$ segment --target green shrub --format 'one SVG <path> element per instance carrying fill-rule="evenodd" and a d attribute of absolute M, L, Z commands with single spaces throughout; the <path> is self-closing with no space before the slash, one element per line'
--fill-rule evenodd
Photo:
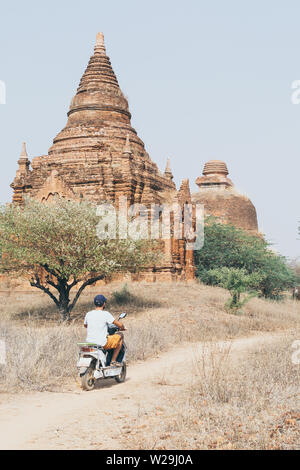
<path fill-rule="evenodd" d="M 260 295 L 269 298 L 280 299 L 282 292 L 294 285 L 296 281 L 294 273 L 288 266 L 284 257 L 277 254 L 270 250 L 269 245 L 263 238 L 249 234 L 231 225 L 217 223 L 216 218 L 210 217 L 206 219 L 204 245 L 202 249 L 195 252 L 196 274 L 201 281 L 208 284 L 220 285 L 215 277 L 213 281 L 207 271 L 223 268 L 230 268 L 242 270 L 249 274 L 256 273 L 261 278 L 257 289 Z"/>
<path fill-rule="evenodd" d="M 117 305 L 125 305 L 130 303 L 134 300 L 135 296 L 129 291 L 127 284 L 124 284 L 124 285 L 121 290 L 112 292 L 112 297 L 114 301 Z"/>
<path fill-rule="evenodd" d="M 257 290 L 262 278 L 259 273 L 248 274 L 245 269 L 231 268 L 223 267 L 205 271 L 203 275 L 203 280 L 208 284 L 219 286 L 225 288 L 230 292 L 231 298 L 225 304 L 226 309 L 233 311 L 237 313 L 245 303 L 253 297 L 257 295 Z M 244 293 L 248 293 L 248 295 L 242 299 L 240 295 Z"/>

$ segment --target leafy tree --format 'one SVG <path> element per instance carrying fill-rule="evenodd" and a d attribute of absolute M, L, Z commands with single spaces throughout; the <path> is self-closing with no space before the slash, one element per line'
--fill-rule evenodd
<path fill-rule="evenodd" d="M 207 270 L 225 267 L 239 269 L 244 269 L 248 274 L 259 273 L 261 278 L 258 288 L 260 295 L 270 298 L 278 299 L 283 291 L 293 286 L 295 282 L 295 277 L 293 272 L 287 265 L 285 258 L 277 254 L 270 250 L 269 245 L 262 237 L 251 235 L 231 225 L 223 224 L 218 223 L 216 219 L 212 217 L 208 217 L 205 224 L 205 235 L 203 248 L 195 253 L 196 269 L 196 273 L 200 280 L 205 282 Z"/>
<path fill-rule="evenodd" d="M 84 201 L 80 202 L 57 199 L 54 205 L 43 204 L 33 200 L 27 200 L 24 208 L 11 205 L 2 207 L 0 211 L 0 246 L 1 252 L 0 271 L 3 273 L 22 276 L 29 280 L 31 285 L 46 293 L 53 301 L 59 310 L 63 319 L 67 321 L 81 294 L 86 287 L 117 272 L 138 272 L 148 265 L 154 263 L 159 257 L 155 243 L 147 240 L 99 238 L 99 222 L 102 218 L 96 214 L 96 206 Z M 71 300 L 70 295 L 72 288 L 76 291 Z"/>
<path fill-rule="evenodd" d="M 298 285 L 300 285 L 300 261 L 299 257 L 294 259 L 289 263 L 289 266 L 292 270 L 294 273 L 297 286 Z"/>
<path fill-rule="evenodd" d="M 217 285 L 226 289 L 230 292 L 231 298 L 225 305 L 225 307 L 236 312 L 249 300 L 257 294 L 257 290 L 263 276 L 255 271 L 249 275 L 245 269 L 223 267 L 205 271 L 203 275 L 203 280 L 208 284 Z M 241 294 L 246 293 L 248 292 L 248 295 L 241 301 Z"/>

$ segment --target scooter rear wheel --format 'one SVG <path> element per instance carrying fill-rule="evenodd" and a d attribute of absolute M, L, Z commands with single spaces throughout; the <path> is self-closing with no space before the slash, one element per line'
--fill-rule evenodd
<path fill-rule="evenodd" d="M 125 361 L 122 366 L 122 368 L 121 372 L 117 377 L 116 375 L 115 380 L 119 383 L 125 382 L 127 370 Z"/>
<path fill-rule="evenodd" d="M 81 386 L 83 390 L 89 391 L 94 389 L 96 380 L 95 381 L 94 374 L 94 368 L 90 367 L 86 370 L 86 371 L 81 377 Z"/>

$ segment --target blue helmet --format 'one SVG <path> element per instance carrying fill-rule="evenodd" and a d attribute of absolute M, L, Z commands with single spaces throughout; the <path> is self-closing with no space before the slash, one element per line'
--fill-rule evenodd
<path fill-rule="evenodd" d="M 98 295 L 94 298 L 94 302 L 95 306 L 99 306 L 99 307 L 103 306 L 104 303 L 108 301 L 107 300 L 106 297 L 100 294 Z"/>

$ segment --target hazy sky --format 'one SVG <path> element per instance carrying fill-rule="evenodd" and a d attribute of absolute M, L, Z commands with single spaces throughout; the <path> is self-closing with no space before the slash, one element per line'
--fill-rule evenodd
<path fill-rule="evenodd" d="M 212 158 L 226 161 L 231 178 L 239 190 L 247 194 L 256 206 L 260 229 L 282 254 L 292 257 L 300 256 L 300 244 L 297 233 L 297 223 L 300 218 L 299 200 L 300 156 L 300 105 L 291 104 L 291 83 L 300 78 L 300 2 L 285 0 L 214 0 L 170 0 L 58 1 L 9 1 L 0 5 L 0 80 L 6 82 L 6 105 L 0 104 L 0 147 L 1 169 L 0 203 L 10 201 L 12 193 L 9 185 L 14 178 L 22 141 L 26 141 L 30 157 L 46 154 L 56 134 L 64 127 L 68 108 L 93 49 L 96 32 L 104 31 L 107 51 L 123 92 L 128 97 L 133 123 L 152 158 L 163 171 L 169 155 L 177 186 L 185 178 L 189 178 L 192 191 L 196 191 L 195 179 L 202 173 L 204 163 Z"/>

